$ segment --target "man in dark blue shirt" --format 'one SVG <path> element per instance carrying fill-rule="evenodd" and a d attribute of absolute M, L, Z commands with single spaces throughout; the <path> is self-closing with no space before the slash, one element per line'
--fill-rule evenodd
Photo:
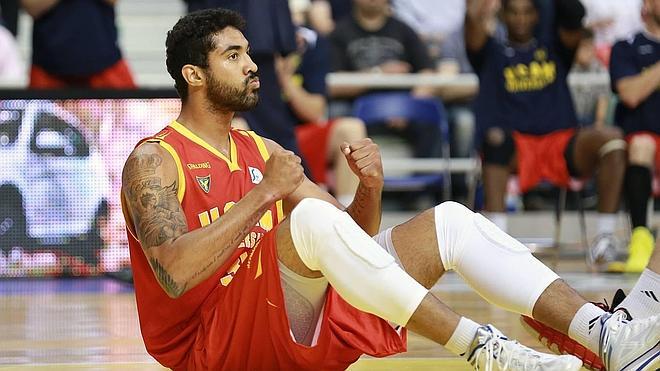
<path fill-rule="evenodd" d="M 647 204 L 652 191 L 652 168 L 657 170 L 660 163 L 660 90 L 660 0 L 646 0 L 644 6 L 646 30 L 615 44 L 612 49 L 610 64 L 611 85 L 620 100 L 616 110 L 615 121 L 624 131 L 629 145 L 628 164 L 625 183 L 625 193 L 630 211 L 633 230 L 629 248 L 630 253 L 624 269 L 628 272 L 642 272 L 647 265 L 653 250 L 654 239 L 647 227 Z"/>
<path fill-rule="evenodd" d="M 486 21 L 495 9 L 494 0 L 468 0 L 466 23 L 466 46 L 470 60 L 480 79 L 480 90 L 475 104 L 478 138 L 484 157 L 483 175 L 486 195 L 486 208 L 496 223 L 505 228 L 506 221 L 504 199 L 508 179 L 511 172 L 518 171 L 521 190 L 525 192 L 544 179 L 558 186 L 567 187 L 571 177 L 587 177 L 597 172 L 599 195 L 599 233 L 588 255 L 588 263 L 605 269 L 614 257 L 616 242 L 613 236 L 625 166 L 625 143 L 617 129 L 577 128 L 577 121 L 566 79 L 581 35 L 581 21 L 584 15 L 584 9 L 578 0 L 555 0 L 555 32 L 539 32 L 539 35 L 552 35 L 548 39 L 534 37 L 534 31 L 539 19 L 539 6 L 535 0 L 502 0 L 503 18 L 509 37 L 503 43 L 489 36 Z"/>
<path fill-rule="evenodd" d="M 21 0 L 22 7 L 34 18 L 32 41 L 32 68 L 30 74 L 30 88 L 61 88 L 71 86 L 98 88 L 136 88 L 127 65 L 124 61 L 118 46 L 114 7 L 116 0 Z"/>

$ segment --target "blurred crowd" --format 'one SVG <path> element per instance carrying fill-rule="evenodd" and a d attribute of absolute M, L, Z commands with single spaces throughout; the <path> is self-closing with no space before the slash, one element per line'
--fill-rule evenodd
<path fill-rule="evenodd" d="M 653 241 L 646 218 L 648 200 L 652 195 L 660 127 L 660 0 L 184 0 L 188 12 L 218 6 L 239 11 L 248 20 L 246 33 L 261 79 L 260 106 L 236 119 L 236 126 L 248 127 L 301 155 L 309 177 L 332 190 L 340 202 L 349 204 L 358 182 L 342 159 L 338 144 L 367 136 L 400 138 L 414 157 L 439 157 L 446 141 L 452 157 L 475 157 L 483 161 L 483 208 L 497 225 L 506 230 L 506 211 L 519 205 L 508 201 L 512 187 L 526 193 L 545 181 L 562 188 L 594 177 L 598 196 L 598 236 L 592 245 L 593 264 L 613 261 L 607 254 L 617 242 L 613 239 L 614 217 L 623 199 L 631 215 L 633 228 L 630 250 L 641 258 L 618 268 L 638 272 L 648 258 Z M 117 0 L 0 0 L 0 79 L 6 86 L 25 73 L 31 90 L 72 87 L 128 89 L 138 88 L 118 44 L 115 8 Z M 442 102 L 449 126 L 448 134 L 439 127 L 397 116 L 369 126 L 354 115 L 354 103 L 363 97 L 383 92 L 405 94 L 414 99 Z M 346 86 L 327 84 L 327 74 L 340 72 L 381 76 L 404 74 L 454 77 L 475 73 L 480 85 L 418 85 L 405 89 L 380 89 L 369 86 Z M 26 63 L 16 44 L 17 15 L 22 8 L 33 20 L 31 57 Z M 596 76 L 594 82 L 568 83 L 568 76 Z M 456 197 L 466 190 L 455 184 Z"/>

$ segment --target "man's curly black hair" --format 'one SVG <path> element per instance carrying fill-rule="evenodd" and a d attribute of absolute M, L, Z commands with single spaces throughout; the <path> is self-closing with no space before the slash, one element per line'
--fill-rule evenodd
<path fill-rule="evenodd" d="M 191 13 L 181 18 L 167 34 L 166 45 L 166 64 L 168 72 L 174 80 L 177 92 L 184 103 L 188 97 L 188 88 L 186 80 L 182 76 L 181 70 L 184 65 L 189 64 L 208 69 L 208 55 L 215 47 L 212 36 L 228 27 L 233 27 L 243 32 L 245 28 L 245 21 L 239 13 L 224 9 L 207 9 Z"/>

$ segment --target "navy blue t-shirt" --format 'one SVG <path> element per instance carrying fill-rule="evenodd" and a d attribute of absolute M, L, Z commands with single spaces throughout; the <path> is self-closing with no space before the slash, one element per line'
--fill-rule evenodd
<path fill-rule="evenodd" d="M 293 77 L 308 93 L 327 96 L 326 77 L 330 69 L 330 54 L 328 40 L 314 31 L 303 27 L 305 43 L 306 47 L 299 60 L 299 63 Z M 297 124 L 302 124 L 306 123 L 298 119 L 291 109 L 291 114 Z"/>
<path fill-rule="evenodd" d="M 99 72 L 111 66 L 121 59 L 121 54 L 117 44 L 117 29 L 115 25 L 115 16 L 114 7 L 102 0 L 66 0 L 61 1 L 47 12 L 34 21 L 33 32 L 33 49 L 32 62 L 52 74 L 64 76 L 88 76 Z"/>
<path fill-rule="evenodd" d="M 647 68 L 660 61 L 660 42 L 647 38 L 643 33 L 639 33 L 627 40 L 618 41 L 612 48 L 610 63 L 610 73 L 612 89 L 617 94 L 616 84 L 619 79 L 640 74 Z M 617 106 L 615 116 L 615 123 L 621 127 L 626 134 L 641 131 L 649 131 L 660 134 L 660 86 L 635 109 L 630 109 L 620 102 Z"/>
<path fill-rule="evenodd" d="M 477 125 L 477 143 L 481 143 L 482 136 L 489 127 L 497 127 L 529 134 L 542 135 L 561 129 L 576 127 L 577 120 L 567 81 L 567 75 L 572 62 L 573 52 L 562 47 L 550 47 L 551 44 L 534 40 L 527 48 L 514 47 L 506 43 L 498 41 L 491 37 L 478 53 L 467 53 L 470 61 L 480 80 L 480 87 L 474 108 Z"/>

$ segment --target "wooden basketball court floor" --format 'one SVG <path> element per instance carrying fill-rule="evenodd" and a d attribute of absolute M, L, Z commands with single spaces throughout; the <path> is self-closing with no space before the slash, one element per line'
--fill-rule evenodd
<path fill-rule="evenodd" d="M 0 279 L 0 370 L 164 370 L 146 352 L 141 338 L 132 286 L 104 278 L 89 279 Z M 519 317 L 488 304 L 471 290 L 457 275 L 448 272 L 434 288 L 433 292 L 455 310 L 481 323 L 492 323 L 510 337 L 536 349 L 545 349 L 532 336 L 528 335 L 519 323 Z M 439 370 L 444 371 L 471 370 L 466 363 L 433 343 L 410 333 L 407 353 L 384 359 L 363 358 L 351 367 L 350 371 L 413 370 Z M 587 274 L 580 249 L 570 245 L 564 249 L 556 269 L 565 280 L 589 300 L 601 301 L 605 298 L 610 301 L 616 288 L 622 288 L 628 292 L 637 279 L 636 275 Z M 552 213 L 521 213 L 512 215 L 509 232 L 518 237 L 533 237 L 552 234 Z M 579 240 L 577 217 L 569 212 L 562 222 L 562 243 Z M 414 213 L 389 213 L 383 215 L 383 227 L 392 226 L 410 218 Z M 590 231 L 595 231 L 595 219 L 588 215 L 587 224 Z M 659 214 L 653 220 L 660 220 Z"/>
<path fill-rule="evenodd" d="M 0 369 L 16 370 L 163 370 L 146 352 L 141 339 L 132 287 L 107 278 L 89 279 L 11 279 L 0 280 Z M 451 273 L 445 275 L 432 291 L 460 313 L 468 316 L 481 323 L 492 323 L 509 336 L 537 349 L 542 349 L 540 344 L 522 329 L 517 316 L 491 306 L 478 296 L 456 275 Z M 467 364 L 436 345 L 411 333 L 408 353 L 385 359 L 363 358 L 349 369 L 355 371 L 378 370 L 470 370 Z M 620 287 L 630 290 L 637 276 L 615 275 L 595 275 L 587 273 L 566 273 L 564 278 L 590 300 L 611 299 L 614 289 Z"/>

